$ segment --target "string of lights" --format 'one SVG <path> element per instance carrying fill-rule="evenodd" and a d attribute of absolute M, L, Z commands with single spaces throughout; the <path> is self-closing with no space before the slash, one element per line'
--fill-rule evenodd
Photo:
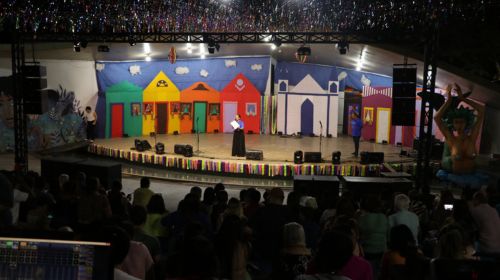
<path fill-rule="evenodd" d="M 389 31 L 398 30 L 408 32 L 419 31 L 431 15 L 426 8 L 431 0 L 414 0 L 410 1 L 396 0 L 215 0 L 64 0 L 5 0 L 0 2 L 0 21 L 3 25 L 23 32 L 78 33 L 132 32 L 139 33 L 185 32 L 303 32 L 307 31 L 316 32 Z M 488 9 L 497 5 L 495 0 L 447 0 L 440 2 L 438 14 L 445 23 L 449 21 L 469 21 L 482 22 L 488 20 Z"/>

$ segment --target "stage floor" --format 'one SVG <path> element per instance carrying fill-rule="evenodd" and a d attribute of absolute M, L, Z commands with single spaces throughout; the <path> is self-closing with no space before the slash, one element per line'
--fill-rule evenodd
<path fill-rule="evenodd" d="M 232 134 L 224 134 L 199 134 L 199 147 L 200 153 L 196 153 L 197 147 L 197 138 L 196 134 L 173 135 L 159 135 L 156 137 L 119 138 L 97 139 L 94 144 L 112 149 L 129 150 L 134 146 L 134 139 L 147 140 L 154 147 L 155 141 L 163 143 L 165 146 L 165 151 L 167 155 L 174 155 L 173 149 L 175 144 L 187 144 L 192 145 L 195 153 L 193 158 L 210 159 L 216 159 L 234 161 L 246 161 L 245 158 L 231 156 L 232 138 Z M 245 135 L 246 150 L 263 150 L 264 160 L 259 162 L 276 163 L 293 163 L 293 156 L 295 151 L 300 150 L 304 152 L 315 152 L 320 151 L 320 137 L 304 137 L 300 138 L 290 137 L 283 137 L 275 135 L 262 135 L 253 134 L 249 135 Z M 322 156 L 325 162 L 331 162 L 331 156 L 333 151 L 341 151 L 341 163 L 349 163 L 354 164 L 359 163 L 359 158 L 354 157 L 352 153 L 354 150 L 352 138 L 345 136 L 334 138 L 329 138 L 323 137 L 321 147 Z M 383 152 L 385 157 L 385 162 L 391 163 L 394 162 L 413 162 L 414 158 L 404 157 L 400 157 L 401 148 L 388 144 L 378 144 L 365 141 L 361 141 L 360 146 L 360 151 L 379 152 Z M 143 154 L 154 154 L 154 148 L 150 151 L 143 152 Z"/>

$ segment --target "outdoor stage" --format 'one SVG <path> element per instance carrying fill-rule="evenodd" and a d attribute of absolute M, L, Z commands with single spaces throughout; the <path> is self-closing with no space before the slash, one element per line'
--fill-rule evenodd
<path fill-rule="evenodd" d="M 259 135 L 255 134 L 245 135 L 246 145 L 246 150 L 262 150 L 265 158 L 261 161 L 251 160 L 231 156 L 232 134 L 224 134 L 200 134 L 199 154 L 197 151 L 197 134 L 170 135 L 157 135 L 156 141 L 165 144 L 165 154 L 157 155 L 154 150 L 155 137 L 98 139 L 88 147 L 89 152 L 101 156 L 133 162 L 140 164 L 155 165 L 159 167 L 190 171 L 217 173 L 232 173 L 236 175 L 255 175 L 269 177 L 289 177 L 295 175 L 337 175 L 360 176 L 376 176 L 382 171 L 389 171 L 391 167 L 396 168 L 403 167 L 404 171 L 412 172 L 415 159 L 406 156 L 400 157 L 401 148 L 388 144 L 377 144 L 364 141 L 360 142 L 360 151 L 383 152 L 385 157 L 385 164 L 360 165 L 360 159 L 352 155 L 354 147 L 351 137 L 343 136 L 336 138 L 322 138 L 322 150 L 323 163 L 312 163 L 294 164 L 293 160 L 294 152 L 298 150 L 305 152 L 316 152 L 320 150 L 320 137 L 283 137 L 276 135 Z M 193 146 L 194 156 L 189 158 L 174 153 L 174 144 L 188 144 Z M 149 151 L 139 152 L 132 149 L 135 139 L 148 140 L 153 149 Z M 342 151 L 341 164 L 332 164 L 332 155 L 333 151 Z"/>

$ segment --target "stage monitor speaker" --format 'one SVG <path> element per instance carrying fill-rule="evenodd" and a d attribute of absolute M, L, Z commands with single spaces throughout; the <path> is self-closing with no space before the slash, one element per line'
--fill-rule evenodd
<path fill-rule="evenodd" d="M 135 150 L 141 152 L 145 150 L 145 148 L 144 148 L 142 140 L 138 139 L 136 139 L 135 138 L 134 143 Z"/>
<path fill-rule="evenodd" d="M 246 150 L 246 159 L 249 160 L 263 160 L 263 151 L 261 150 Z"/>
<path fill-rule="evenodd" d="M 160 142 L 155 145 L 155 150 L 156 154 L 164 154 L 165 152 L 164 144 Z"/>
<path fill-rule="evenodd" d="M 302 164 L 303 162 L 303 152 L 299 150 L 294 152 L 294 163 L 297 164 Z"/>
<path fill-rule="evenodd" d="M 150 144 L 147 140 L 142 140 L 142 145 L 145 151 L 146 150 L 151 150 L 152 146 Z"/>
<path fill-rule="evenodd" d="M 113 181 L 117 181 L 121 182 L 122 177 L 121 176 L 121 164 L 114 162 L 105 161 L 101 160 L 88 159 L 81 162 L 76 163 L 77 170 L 83 172 L 89 176 L 96 176 L 105 188 L 109 190 Z"/>
<path fill-rule="evenodd" d="M 365 152 L 361 152 L 360 156 L 361 158 L 360 163 L 363 164 L 380 164 L 384 162 L 384 153 L 382 152 L 369 152 L 363 151 Z"/>
<path fill-rule="evenodd" d="M 22 70 L 25 77 L 43 77 L 47 75 L 46 67 L 36 64 L 34 65 L 23 65 Z"/>
<path fill-rule="evenodd" d="M 179 154 L 183 155 L 185 154 L 186 146 L 187 145 L 179 144 L 175 144 L 174 147 L 174 152 L 175 154 Z"/>
<path fill-rule="evenodd" d="M 305 152 L 304 155 L 304 162 L 309 163 L 321 163 L 322 161 L 322 159 L 321 152 Z"/>
<path fill-rule="evenodd" d="M 340 181 L 337 176 L 327 176 L 305 175 L 296 175 L 292 178 L 294 179 L 293 187 L 293 191 L 298 193 L 302 195 L 306 195 L 315 197 L 317 201 L 318 205 L 320 209 L 327 209 L 332 202 L 331 200 L 338 198 L 339 194 L 339 189 Z"/>
<path fill-rule="evenodd" d="M 193 155 L 193 147 L 190 145 L 185 145 L 185 151 L 184 156 L 187 157 L 192 157 Z"/>
<path fill-rule="evenodd" d="M 340 151 L 336 151 L 332 153 L 332 164 L 340 164 L 341 154 L 341 152 Z"/>

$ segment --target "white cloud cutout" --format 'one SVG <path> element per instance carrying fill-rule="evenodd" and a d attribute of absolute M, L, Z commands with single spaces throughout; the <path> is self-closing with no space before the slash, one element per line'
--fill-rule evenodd
<path fill-rule="evenodd" d="M 189 73 L 190 72 L 188 67 L 176 67 L 175 69 L 175 73 L 179 75 L 184 75 Z"/>
<path fill-rule="evenodd" d="M 371 82 L 371 80 L 369 79 L 363 74 L 361 78 L 361 81 L 364 86 L 370 86 Z"/>
<path fill-rule="evenodd" d="M 101 72 L 102 71 L 105 69 L 105 64 L 101 63 L 96 63 L 96 67 L 95 65 L 97 71 Z"/>
<path fill-rule="evenodd" d="M 202 69 L 200 72 L 200 76 L 205 77 L 205 78 L 208 77 L 209 73 L 206 69 Z"/>
<path fill-rule="evenodd" d="M 344 71 L 342 71 L 338 76 L 338 81 L 340 81 L 346 78 L 347 77 L 347 73 Z"/>
<path fill-rule="evenodd" d="M 134 76 L 142 74 L 141 71 L 141 67 L 138 65 L 133 65 L 129 67 L 129 71 L 132 76 Z"/>
<path fill-rule="evenodd" d="M 232 67 L 236 67 L 237 62 L 235 61 L 237 60 L 225 60 L 225 67 L 228 68 Z"/>
<path fill-rule="evenodd" d="M 252 64 L 251 66 L 251 70 L 256 71 L 261 71 L 262 69 L 262 64 Z"/>

